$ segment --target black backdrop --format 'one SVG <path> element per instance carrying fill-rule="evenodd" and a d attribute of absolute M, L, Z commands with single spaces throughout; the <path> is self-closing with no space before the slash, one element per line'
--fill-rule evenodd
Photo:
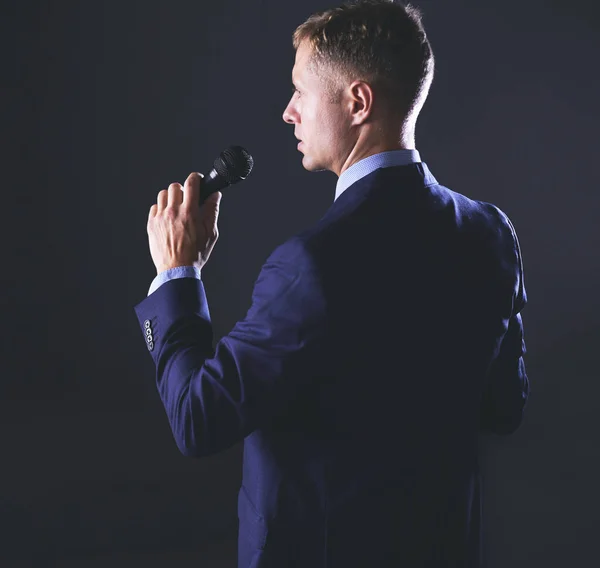
<path fill-rule="evenodd" d="M 192 460 L 178 454 L 154 385 L 153 366 L 133 312 L 154 276 L 145 229 L 148 210 L 159 190 L 195 171 L 206 172 L 219 152 L 231 143 L 245 145 L 255 157 L 255 168 L 248 180 L 226 192 L 222 203 L 219 241 L 204 274 L 217 339 L 245 314 L 258 270 L 272 249 L 287 237 L 319 218 L 334 199 L 335 175 L 304 172 L 291 127 L 280 119 L 290 94 L 292 59 L 291 32 L 312 12 L 332 5 L 314 0 L 292 3 L 275 1 L 151 2 L 3 2 L 1 45 L 3 211 L 2 372 L 0 384 L 0 566 L 112 566 L 234 566 L 237 523 L 235 506 L 240 477 L 241 445 L 210 459 Z M 599 21 L 594 2 L 526 0 L 518 3 L 422 0 L 425 22 L 437 59 L 437 75 L 417 129 L 417 148 L 440 182 L 473 198 L 494 202 L 511 216 L 521 240 L 530 303 L 523 314 L 532 394 L 524 425 L 512 438 L 482 438 L 482 465 L 485 476 L 485 555 L 487 568 L 590 565 L 596 557 L 600 465 L 598 409 L 600 230 L 596 217 L 600 202 L 595 175 L 597 157 Z"/>

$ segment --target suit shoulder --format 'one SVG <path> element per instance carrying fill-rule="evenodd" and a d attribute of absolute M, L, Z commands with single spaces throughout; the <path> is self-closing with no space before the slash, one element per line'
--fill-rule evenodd
<path fill-rule="evenodd" d="M 513 223 L 505 212 L 497 206 L 491 203 L 483 201 L 476 201 L 477 205 L 486 216 L 498 227 L 505 232 L 510 234 L 515 242 L 517 239 Z"/>
<path fill-rule="evenodd" d="M 497 206 L 488 202 L 474 199 L 441 185 L 437 185 L 434 190 L 440 194 L 445 196 L 446 200 L 451 200 L 462 215 L 472 221 L 479 222 L 493 228 L 506 231 L 515 235 L 514 227 L 506 213 Z"/>

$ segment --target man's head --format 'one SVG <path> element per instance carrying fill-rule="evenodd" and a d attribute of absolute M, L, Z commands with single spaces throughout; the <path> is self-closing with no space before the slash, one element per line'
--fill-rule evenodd
<path fill-rule="evenodd" d="M 433 78 L 434 58 L 417 9 L 391 0 L 363 0 L 314 14 L 295 30 L 293 37 L 296 59 L 292 74 L 295 91 L 282 117 L 287 123 L 294 124 L 296 137 L 302 141 L 303 165 L 307 170 L 330 170 L 338 175 L 358 160 L 381 151 L 414 147 L 414 131 L 417 117 L 426 99 Z"/>

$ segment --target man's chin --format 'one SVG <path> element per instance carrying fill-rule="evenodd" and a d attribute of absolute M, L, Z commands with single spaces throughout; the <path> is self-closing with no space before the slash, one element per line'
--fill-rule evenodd
<path fill-rule="evenodd" d="M 308 171 L 324 171 L 326 168 L 321 164 L 313 160 L 305 154 L 302 159 L 302 164 L 304 168 Z"/>

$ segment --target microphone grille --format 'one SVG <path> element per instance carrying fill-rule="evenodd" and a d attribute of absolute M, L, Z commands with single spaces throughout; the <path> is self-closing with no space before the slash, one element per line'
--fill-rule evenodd
<path fill-rule="evenodd" d="M 252 170 L 254 161 L 252 157 L 246 149 L 240 146 L 230 146 L 221 152 L 220 156 L 216 159 L 213 165 L 218 174 L 226 180 L 230 185 L 246 178 Z"/>

